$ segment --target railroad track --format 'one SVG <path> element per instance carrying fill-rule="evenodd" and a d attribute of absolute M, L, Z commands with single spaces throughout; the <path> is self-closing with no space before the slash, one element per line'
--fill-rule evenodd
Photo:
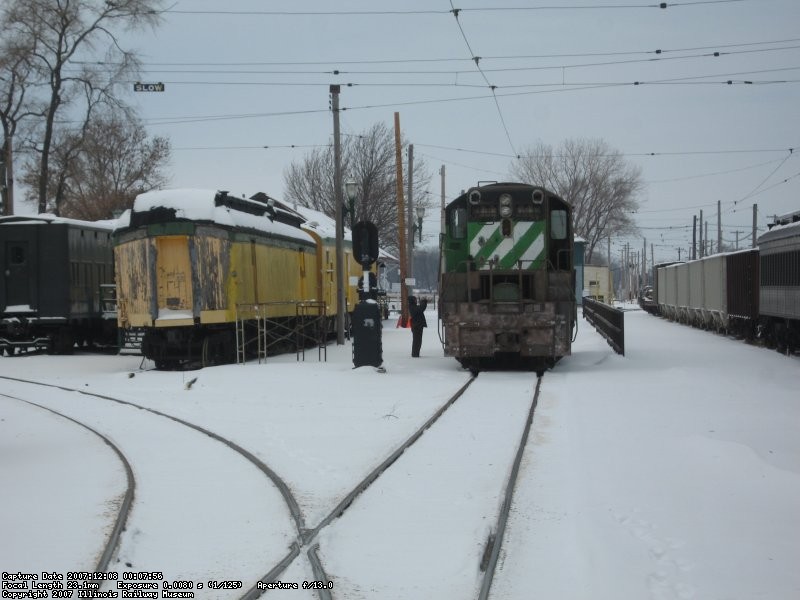
<path fill-rule="evenodd" d="M 332 583 L 323 566 L 325 547 L 320 547 L 320 534 L 343 516 L 353 504 L 356 498 L 366 493 L 429 429 L 433 429 L 432 435 L 425 437 L 436 438 L 443 431 L 466 426 L 482 410 L 485 418 L 486 406 L 497 406 L 497 399 L 486 401 L 487 392 L 496 381 L 496 373 L 481 376 L 481 381 L 488 380 L 486 386 L 469 389 L 477 379 L 473 376 L 423 424 L 365 477 L 353 487 L 331 511 L 313 527 L 307 527 L 301 510 L 288 485 L 267 465 L 246 449 L 212 431 L 169 414 L 112 396 L 69 387 L 6 377 L 1 378 L 26 384 L 41 385 L 67 392 L 73 392 L 133 409 L 137 409 L 181 425 L 222 443 L 256 467 L 279 491 L 294 524 L 295 538 L 284 555 L 271 566 L 248 588 L 240 592 L 240 598 L 249 600 L 260 597 L 268 588 L 267 584 L 276 583 L 301 554 L 305 554 L 320 585 L 316 592 L 322 600 L 336 597 L 336 589 L 331 590 Z M 526 443 L 538 396 L 539 383 L 531 393 L 531 378 L 528 374 L 527 378 L 520 377 L 520 383 L 527 381 L 528 398 L 523 402 L 515 399 L 513 414 L 509 419 L 518 423 L 524 420 L 521 436 L 516 444 L 505 443 L 507 458 L 511 458 L 507 473 L 503 471 L 504 492 L 498 494 L 499 501 L 497 520 L 487 536 L 478 566 L 482 572 L 480 590 L 477 597 L 484 600 L 488 597 L 497 564 L 520 461 Z M 469 406 L 458 415 L 452 408 L 462 396 L 469 396 Z M 119 543 L 109 541 L 112 547 Z"/>
<path fill-rule="evenodd" d="M 270 491 L 275 488 L 279 491 L 285 505 L 294 523 L 295 533 L 292 537 L 300 537 L 305 530 L 303 516 L 295 499 L 285 482 L 264 463 L 254 455 L 231 440 L 223 437 L 212 431 L 174 416 L 125 400 L 104 394 L 99 394 L 76 388 L 4 376 L 0 376 L 3 380 L 29 385 L 42 386 L 65 393 L 76 393 L 108 403 L 113 403 L 126 410 L 147 415 L 146 419 L 133 419 L 131 413 L 127 414 L 122 427 L 114 431 L 114 437 L 125 437 L 124 429 L 150 433 L 154 428 L 153 417 L 173 423 L 172 432 L 168 432 L 169 437 L 180 444 L 179 434 L 174 433 L 175 429 L 174 424 L 178 424 L 185 430 L 184 434 L 194 435 L 200 433 L 222 444 L 228 449 L 238 454 L 254 467 L 271 482 Z M 126 543 L 136 546 L 135 538 L 144 532 L 138 530 L 136 524 L 130 522 L 129 512 L 136 509 L 136 502 L 128 502 L 117 521 L 123 523 L 128 522 L 129 535 L 118 535 L 108 541 L 103 552 L 104 559 L 101 564 L 106 568 L 101 570 L 114 570 L 121 568 L 143 570 L 141 563 L 137 564 L 133 559 L 119 558 L 121 553 L 125 552 Z M 183 472 L 191 461 L 188 456 L 182 465 L 176 465 L 173 473 L 182 481 L 196 482 L 196 477 L 202 477 L 207 480 L 212 476 L 208 474 Z M 98 431 L 96 427 L 91 427 L 80 419 L 66 414 L 65 410 L 57 411 L 39 403 L 29 402 L 20 397 L 22 393 L 17 390 L 15 398 L 54 412 L 90 429 L 110 442 L 109 438 Z M 156 560 L 148 557 L 152 564 L 167 564 L 166 558 Z M 133 477 L 133 468 L 141 467 L 141 462 L 133 460 L 134 467 L 130 470 Z M 111 562 L 111 558 L 114 553 L 121 564 Z M 299 542 L 292 542 L 292 548 L 299 548 Z M 135 548 L 130 551 L 131 556 L 137 555 Z M 114 444 L 115 449 L 119 450 L 119 445 L 124 443 Z M 200 471 L 206 470 L 204 465 L 200 465 Z M 207 526 L 208 521 L 197 525 Z M 48 400 L 56 400 L 54 394 Z M 113 416 L 106 421 L 114 421 Z M 134 494 L 130 491 L 131 501 Z M 148 417 L 150 422 L 145 425 Z M 207 520 L 211 515 L 206 515 Z M 123 456 L 121 450 L 119 456 Z"/>
<path fill-rule="evenodd" d="M 108 570 L 113 553 L 119 542 L 120 536 L 126 524 L 135 493 L 135 479 L 130 462 L 120 448 L 106 436 L 88 424 L 45 406 L 13 395 L 2 393 L 0 396 L 21 402 L 48 412 L 75 424 L 85 429 L 100 439 L 111 448 L 122 465 L 126 476 L 126 488 L 111 530 L 99 553 L 99 557 L 93 569 L 97 572 L 103 572 Z"/>
<path fill-rule="evenodd" d="M 470 381 L 373 473 L 371 478 L 355 488 L 353 494 L 363 496 L 347 512 L 334 510 L 318 529 L 329 527 L 333 530 L 322 539 L 320 551 L 323 563 L 336 565 L 338 598 L 402 598 L 417 597 L 488 598 L 498 563 L 516 481 L 538 399 L 540 381 L 525 373 L 482 373 Z M 448 582 L 446 590 L 434 592 L 415 582 L 417 573 L 429 571 L 431 563 L 442 567 L 441 579 Z M 347 580 L 348 566 L 369 579 L 362 581 Z M 479 584 L 463 571 L 463 565 L 472 565 Z M 409 555 L 408 538 L 418 540 L 413 547 L 415 555 Z M 480 529 L 485 529 L 485 538 L 475 537 Z M 370 566 L 368 574 L 362 565 L 366 560 Z M 370 523 L 369 532 L 358 524 Z M 350 540 L 356 537 L 363 538 L 356 544 Z"/>

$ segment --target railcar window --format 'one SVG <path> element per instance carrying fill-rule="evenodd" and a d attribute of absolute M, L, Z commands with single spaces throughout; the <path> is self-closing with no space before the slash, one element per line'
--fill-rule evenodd
<path fill-rule="evenodd" d="M 567 238 L 568 229 L 567 228 L 567 211 L 563 210 L 552 210 L 550 214 L 550 232 L 551 238 L 559 240 Z"/>
<path fill-rule="evenodd" d="M 21 246 L 11 246 L 10 259 L 12 265 L 21 265 L 25 263 L 26 257 L 25 248 Z"/>
<path fill-rule="evenodd" d="M 450 222 L 451 236 L 455 239 L 462 239 L 466 237 L 467 226 L 466 209 L 464 208 L 457 208 L 451 211 L 451 224 Z"/>

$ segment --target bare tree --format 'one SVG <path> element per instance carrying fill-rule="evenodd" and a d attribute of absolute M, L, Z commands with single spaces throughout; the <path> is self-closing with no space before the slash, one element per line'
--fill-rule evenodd
<path fill-rule="evenodd" d="M 355 207 L 356 219 L 372 221 L 378 229 L 382 247 L 395 252 L 398 244 L 398 222 L 396 188 L 395 141 L 393 130 L 382 123 L 377 123 L 361 134 L 346 137 L 342 145 L 342 169 L 344 179 L 354 179 L 358 184 L 358 195 Z M 292 163 L 284 173 L 287 200 L 318 210 L 332 217 L 335 213 L 334 172 L 333 151 L 331 147 L 314 150 L 299 163 Z M 430 176 L 424 161 L 419 157 L 415 158 L 413 184 L 415 203 L 428 206 L 429 202 L 426 192 Z"/>
<path fill-rule="evenodd" d="M 586 239 L 586 260 L 591 263 L 593 254 L 599 242 L 611 236 L 635 232 L 635 226 L 630 214 L 638 208 L 637 194 L 643 186 L 640 168 L 626 161 L 620 153 L 611 149 L 603 140 L 567 140 L 556 150 L 546 145 L 537 145 L 512 163 L 511 174 L 517 180 L 543 186 L 555 192 L 572 205 L 575 233 Z"/>
<path fill-rule="evenodd" d="M 170 146 L 167 138 L 159 137 L 149 139 L 140 121 L 117 111 L 98 114 L 85 127 L 66 133 L 54 143 L 52 155 L 53 174 L 47 196 L 57 199 L 56 214 L 67 217 L 91 220 L 111 218 L 115 213 L 131 207 L 137 194 L 164 186 L 168 182 L 164 170 L 170 155 Z M 23 174 L 23 182 L 34 184 L 38 176 L 35 166 Z"/>
<path fill-rule="evenodd" d="M 30 92 L 35 83 L 32 56 L 35 49 L 35 40 L 4 37 L 0 42 L 0 124 L 2 128 L 2 145 L 0 149 L 0 201 L 2 205 L 2 214 L 11 215 L 14 211 L 14 161 L 15 139 L 23 124 L 33 117 L 44 117 L 44 105 L 30 100 Z M 4 29 L 2 20 L 0 20 L 0 29 Z"/>
<path fill-rule="evenodd" d="M 39 212 L 46 211 L 50 172 L 50 156 L 55 134 L 56 115 L 62 107 L 69 104 L 76 92 L 88 84 L 98 89 L 111 89 L 108 84 L 124 73 L 132 73 L 138 66 L 135 55 L 122 49 L 112 28 L 131 29 L 158 23 L 161 0 L 11 0 L 4 13 L 5 33 L 11 38 L 36 41 L 32 59 L 41 80 L 46 82 L 46 108 L 41 139 L 37 147 L 39 154 L 38 200 Z M 99 65 L 94 57 L 92 68 L 80 60 L 90 55 L 99 44 L 109 47 L 104 62 Z M 78 75 L 72 74 L 74 68 L 78 68 Z M 113 65 L 111 71 L 106 70 L 108 65 Z"/>

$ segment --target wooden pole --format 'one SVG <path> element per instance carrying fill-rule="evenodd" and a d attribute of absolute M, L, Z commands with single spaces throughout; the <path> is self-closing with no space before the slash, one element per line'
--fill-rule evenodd
<path fill-rule="evenodd" d="M 405 211 L 403 189 L 403 177 L 400 122 L 399 113 L 395 111 L 394 116 L 395 135 L 396 155 L 396 184 L 398 219 L 398 229 L 400 260 L 401 298 L 401 313 L 398 325 L 406 328 L 408 321 L 408 311 L 407 290 L 405 281 L 407 270 L 405 219 Z"/>
<path fill-rule="evenodd" d="M 342 196 L 341 163 L 339 120 L 339 101 L 340 85 L 330 85 L 330 91 L 332 98 L 332 106 L 334 121 L 334 161 L 335 165 L 334 178 L 335 223 L 336 229 L 336 267 L 335 271 L 336 281 L 337 313 L 336 325 L 337 335 L 337 345 L 343 345 L 345 337 L 345 309 L 344 266 Z"/>

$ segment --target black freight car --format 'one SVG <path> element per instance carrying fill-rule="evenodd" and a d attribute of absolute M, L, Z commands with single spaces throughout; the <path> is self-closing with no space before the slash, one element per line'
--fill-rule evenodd
<path fill-rule="evenodd" d="M 114 277 L 111 238 L 113 222 L 89 222 L 58 218 L 50 215 L 32 216 L 14 216 L 0 218 L 0 262 L 3 268 L 3 276 L 0 280 L 0 350 L 10 355 L 19 349 L 42 348 L 54 353 L 70 353 L 76 344 L 112 344 L 116 342 L 116 314 L 104 312 L 102 286 L 113 292 Z"/>

